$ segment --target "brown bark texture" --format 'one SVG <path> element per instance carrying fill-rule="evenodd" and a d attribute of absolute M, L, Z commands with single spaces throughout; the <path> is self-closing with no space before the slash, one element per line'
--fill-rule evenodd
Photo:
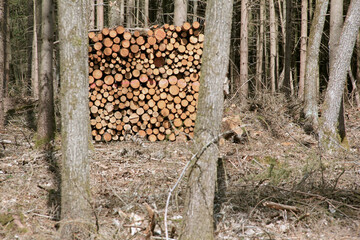
<path fill-rule="evenodd" d="M 249 7 L 249 1 L 247 0 L 242 0 L 241 3 L 241 15 L 240 48 L 240 80 L 238 88 L 239 88 L 241 104 L 242 106 L 246 106 L 247 104 L 247 98 L 249 93 L 249 89 L 248 78 L 249 78 L 248 71 L 248 29 Z"/>
<path fill-rule="evenodd" d="M 218 87 L 224 82 L 227 72 L 229 60 L 230 38 L 233 0 L 211 0 L 207 2 L 206 17 L 205 38 L 202 71 L 200 82 L 201 86 L 200 90 L 197 117 L 194 136 L 195 144 L 194 152 L 199 153 L 199 157 L 192 164 L 190 168 L 184 214 L 185 215 L 180 240 L 186 240 L 190 239 L 209 240 L 214 239 L 214 226 L 213 213 L 215 185 L 217 173 L 218 145 L 211 142 L 219 136 L 221 122 L 223 111 L 223 89 Z M 211 143 L 205 150 L 200 153 L 201 149 Z"/>
<path fill-rule="evenodd" d="M 6 57 L 6 52 L 5 50 L 7 30 L 6 25 L 6 7 L 7 1 L 5 0 L 0 0 L 0 57 L 0 109 L 0 129 L 3 129 L 5 125 L 5 109 L 4 109 L 5 91 L 6 77 L 5 68 L 6 60 L 5 55 Z"/>
<path fill-rule="evenodd" d="M 93 224 L 91 216 L 89 174 L 90 169 L 88 153 L 89 147 L 89 119 L 88 96 L 88 41 L 87 37 L 89 0 L 62 0 L 58 2 L 59 10 L 59 24 L 60 58 L 61 98 L 62 147 L 61 180 L 61 220 L 60 227 L 61 239 L 88 239 L 89 233 L 92 229 Z"/>
<path fill-rule="evenodd" d="M 347 72 L 349 68 L 352 54 L 360 26 L 360 20 L 359 16 L 360 8 L 360 0 L 353 0 L 349 7 L 346 19 L 343 26 L 341 35 L 339 39 L 339 44 L 335 51 L 335 55 L 333 64 L 330 70 L 329 83 L 327 88 L 324 102 L 322 107 L 323 111 L 323 114 L 321 118 L 321 124 L 319 134 L 320 145 L 323 150 L 330 152 L 335 151 L 340 148 L 341 140 L 338 131 L 337 133 L 338 118 L 340 112 L 342 97 L 346 80 Z"/>
<path fill-rule="evenodd" d="M 53 25 L 53 0 L 47 0 L 42 2 L 42 34 L 41 55 L 40 62 L 41 60 L 40 75 L 40 92 L 38 110 L 38 122 L 37 127 L 38 141 L 42 144 L 47 144 L 54 138 L 55 130 L 54 100 L 53 99 L 53 54 L 53 36 L 54 32 Z"/>

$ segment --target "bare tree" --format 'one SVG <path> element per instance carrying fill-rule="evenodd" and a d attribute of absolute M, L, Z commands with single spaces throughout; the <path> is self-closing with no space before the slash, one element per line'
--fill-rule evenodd
<path fill-rule="evenodd" d="M 193 0 L 193 22 L 196 22 L 198 19 L 197 13 L 198 9 L 198 0 Z"/>
<path fill-rule="evenodd" d="M 318 61 L 319 51 L 324 24 L 329 1 L 327 0 L 317 0 L 316 7 L 310 30 L 310 34 L 308 42 L 308 49 L 306 63 L 306 70 L 304 90 L 304 114 L 306 121 L 305 125 L 305 129 L 310 132 L 318 129 L 318 100 L 317 102 L 318 91 L 319 65 Z"/>
<path fill-rule="evenodd" d="M 292 48 L 292 18 L 292 0 L 286 0 L 286 30 L 285 39 L 286 37 L 285 46 L 285 57 L 284 62 L 285 60 L 284 69 L 284 74 L 285 74 L 283 83 L 282 87 L 282 91 L 284 92 L 286 96 L 290 96 L 292 87 L 291 88 L 292 83 L 291 74 L 291 68 Z"/>
<path fill-rule="evenodd" d="M 5 71 L 6 57 L 5 59 L 6 54 L 5 49 L 7 30 L 6 25 L 7 20 L 6 19 L 6 11 L 7 1 L 5 0 L 0 0 L 0 57 L 0 109 L 0 129 L 3 129 L 5 125 L 5 112 L 4 107 L 5 93 L 6 75 Z"/>
<path fill-rule="evenodd" d="M 90 195 L 89 172 L 90 168 L 89 163 L 88 150 L 90 133 L 89 128 L 88 87 L 88 39 L 87 35 L 88 23 L 88 0 L 59 0 L 59 24 L 60 58 L 61 97 L 62 147 L 61 193 L 61 239 L 88 239 L 89 229 L 92 224 L 91 219 Z"/>
<path fill-rule="evenodd" d="M 188 0 L 175 0 L 174 3 L 174 25 L 176 26 L 180 26 L 185 22 L 187 21 L 187 12 Z"/>
<path fill-rule="evenodd" d="M 53 37 L 54 33 L 53 24 L 53 0 L 42 0 L 42 34 L 41 55 L 40 62 L 41 60 L 40 75 L 40 90 L 38 110 L 38 121 L 37 128 L 38 140 L 41 145 L 49 143 L 54 137 L 55 127 L 54 105 L 53 94 L 53 49 Z"/>
<path fill-rule="evenodd" d="M 202 68 L 202 72 L 200 82 L 200 91 L 199 95 L 197 116 L 195 126 L 195 147 L 194 151 L 197 152 L 199 157 L 192 163 L 189 175 L 186 201 L 185 206 L 185 216 L 182 230 L 180 238 L 182 240 L 195 239 L 199 240 L 203 239 L 209 240 L 214 239 L 214 225 L 213 214 L 215 185 L 217 173 L 218 147 L 215 141 L 220 132 L 220 128 L 223 111 L 223 89 L 218 86 L 222 86 L 227 72 L 229 60 L 230 38 L 233 0 L 207 0 L 206 16 L 205 37 Z"/>
<path fill-rule="evenodd" d="M 40 0 L 33 0 L 33 24 L 34 24 L 32 48 L 32 63 L 31 78 L 32 94 L 35 99 L 39 99 L 39 48 L 38 33 L 40 33 L 40 28 L 37 26 L 40 24 L 41 20 L 41 4 Z"/>
<path fill-rule="evenodd" d="M 248 77 L 248 26 L 249 6 L 249 1 L 247 0 L 242 0 L 241 3 L 241 29 L 240 34 L 241 32 L 240 39 L 240 79 L 239 83 L 240 93 L 240 99 L 242 107 L 247 105 L 247 99 L 249 91 Z"/>
<path fill-rule="evenodd" d="M 135 4 L 134 0 L 127 0 L 127 4 L 126 9 L 127 28 L 133 27 L 134 23 L 134 14 Z"/>
<path fill-rule="evenodd" d="M 303 99 L 304 95 L 304 83 L 306 66 L 307 46 L 307 41 L 308 21 L 308 0 L 302 0 L 301 15 L 301 41 L 300 46 L 300 71 L 299 75 L 300 75 L 299 79 L 298 88 L 298 98 Z"/>
<path fill-rule="evenodd" d="M 360 20 L 359 16 L 360 8 L 360 0 L 352 0 L 350 4 L 345 22 L 339 40 L 339 44 L 335 51 L 335 56 L 333 60 L 333 64 L 330 70 L 329 83 L 326 92 L 325 98 L 322 109 L 323 109 L 323 114 L 321 117 L 321 125 L 319 131 L 319 138 L 322 149 L 326 151 L 332 151 L 338 149 L 341 143 L 341 139 L 337 132 L 338 119 L 341 106 L 342 97 L 346 80 L 347 72 L 349 68 L 352 54 L 360 26 Z"/>
<path fill-rule="evenodd" d="M 144 3 L 144 27 L 147 28 L 148 28 L 149 24 L 149 0 L 145 0 Z"/>

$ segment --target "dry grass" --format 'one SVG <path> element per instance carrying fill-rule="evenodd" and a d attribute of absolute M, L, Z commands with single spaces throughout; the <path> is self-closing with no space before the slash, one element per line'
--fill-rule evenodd
<path fill-rule="evenodd" d="M 360 239 L 360 164 L 359 159 L 360 147 L 360 110 L 349 110 L 347 124 L 350 150 L 331 156 L 325 155 L 318 150 L 316 141 L 312 136 L 306 135 L 293 118 L 297 115 L 296 111 L 289 113 L 287 108 L 281 105 L 282 100 L 265 96 L 260 101 L 254 102 L 251 111 L 240 115 L 248 135 L 243 143 L 238 144 L 227 142 L 221 147 L 221 154 L 224 160 L 224 170 L 221 193 L 217 199 L 216 204 L 217 239 Z M 91 164 L 92 208 L 98 220 L 99 232 L 92 234 L 92 239 L 141 239 L 152 219 L 149 215 L 149 206 L 156 214 L 155 240 L 165 236 L 163 218 L 168 191 L 173 185 L 190 156 L 191 143 L 174 142 L 152 143 L 141 141 L 128 141 L 105 144 L 94 144 L 94 148 L 91 152 Z M 26 138 L 31 139 L 33 133 L 12 123 L 0 136 L 0 141 L 5 139 L 19 144 L 2 144 L 0 152 L 0 239 L 53 239 L 57 237 L 58 201 L 57 163 L 60 161 L 59 142 L 54 143 L 54 153 L 49 157 L 31 148 Z M 168 219 L 172 237 L 176 238 L 181 222 L 181 215 L 184 199 L 184 181 L 171 199 Z M 272 209 L 263 205 L 264 201 L 278 203 L 298 207 L 299 212 Z M 236 109 L 229 106 L 228 111 L 234 113 Z"/>

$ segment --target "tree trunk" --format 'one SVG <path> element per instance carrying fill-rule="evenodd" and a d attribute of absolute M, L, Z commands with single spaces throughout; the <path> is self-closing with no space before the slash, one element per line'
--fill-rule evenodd
<path fill-rule="evenodd" d="M 127 28 L 129 28 L 133 27 L 134 23 L 134 12 L 135 4 L 134 0 L 127 0 L 126 17 L 127 15 Z"/>
<path fill-rule="evenodd" d="M 54 33 L 53 24 L 53 0 L 42 0 L 42 36 L 41 53 L 40 82 L 40 92 L 38 110 L 38 121 L 37 128 L 38 140 L 41 145 L 44 144 L 46 145 L 54 138 L 55 128 L 54 103 L 53 98 L 53 73 L 52 69 L 53 65 L 53 37 Z"/>
<path fill-rule="evenodd" d="M 275 69 L 275 65 L 277 52 L 276 49 L 277 39 L 276 28 L 275 11 L 274 0 L 270 0 L 269 2 L 270 6 L 270 52 L 270 73 L 271 93 L 275 93 L 276 88 Z"/>
<path fill-rule="evenodd" d="M 343 0 L 331 0 L 330 5 L 330 27 L 329 50 L 329 60 L 330 64 L 329 63 L 330 69 L 334 61 L 336 49 L 339 44 L 339 39 L 341 34 L 343 23 Z M 346 134 L 345 122 L 344 101 L 345 100 L 342 100 L 338 122 L 339 123 L 338 128 L 339 135 L 342 141 L 345 138 Z"/>
<path fill-rule="evenodd" d="M 33 0 L 34 6 L 33 5 L 34 10 L 34 21 L 33 19 L 34 27 L 33 35 L 32 52 L 32 67 L 31 76 L 32 94 L 34 98 L 35 99 L 39 99 L 39 50 L 38 43 L 39 45 L 38 38 L 38 34 L 40 31 L 38 27 L 38 26 L 41 21 L 41 5 L 40 0 Z"/>
<path fill-rule="evenodd" d="M 256 71 L 256 92 L 260 91 L 263 84 L 262 80 L 263 76 L 263 62 L 264 42 L 264 26 L 265 6 L 266 8 L 265 0 L 261 0 L 260 2 L 260 6 L 259 21 L 260 19 L 259 28 L 259 34 L 257 40 L 257 52 Z"/>
<path fill-rule="evenodd" d="M 181 240 L 195 239 L 200 240 L 209 240 L 214 239 L 214 223 L 213 214 L 215 185 L 217 173 L 218 147 L 213 141 L 219 135 L 221 122 L 223 111 L 223 89 L 217 86 L 222 86 L 228 69 L 230 44 L 231 22 L 233 0 L 207 0 L 204 52 L 203 53 L 202 62 L 198 108 L 197 116 L 195 126 L 195 147 L 194 151 L 199 154 L 199 158 L 192 164 L 189 175 L 186 203 L 185 204 L 185 217 L 180 239 Z M 209 144 L 204 151 L 200 150 Z"/>
<path fill-rule="evenodd" d="M 103 0 L 97 0 L 97 29 L 101 30 L 102 28 L 103 30 L 104 24 L 104 4 Z"/>
<path fill-rule="evenodd" d="M 332 151 L 338 149 L 340 145 L 340 137 L 337 131 L 338 119 L 341 106 L 341 102 L 346 80 L 347 72 L 349 68 L 352 54 L 356 39 L 360 26 L 360 20 L 359 16 L 360 8 L 360 0 L 352 0 L 349 7 L 347 17 L 345 21 L 339 41 L 339 44 L 335 51 L 335 56 L 333 60 L 333 64 L 330 70 L 329 83 L 326 92 L 325 98 L 322 109 L 323 109 L 323 114 L 320 122 L 323 124 L 320 126 L 319 137 L 320 145 L 324 151 Z"/>
<path fill-rule="evenodd" d="M 114 0 L 109 2 L 109 27 L 111 27 L 112 28 L 120 25 L 120 0 Z"/>
<path fill-rule="evenodd" d="M 0 0 L 0 57 L 0 69 L 0 129 L 4 129 L 5 123 L 5 112 L 4 108 L 5 92 L 6 76 L 5 72 L 5 68 L 6 60 L 4 56 L 6 55 L 5 45 L 7 32 L 6 31 L 6 11 L 7 1 L 5 0 Z"/>
<path fill-rule="evenodd" d="M 360 32 L 357 37 L 357 44 L 356 42 L 357 48 L 357 68 L 356 75 L 357 85 L 357 89 L 360 89 Z M 358 107 L 360 107 L 359 105 Z"/>
<path fill-rule="evenodd" d="M 300 61 L 300 71 L 299 76 L 300 74 L 299 81 L 298 94 L 298 98 L 302 100 L 304 97 L 304 83 L 306 66 L 307 46 L 307 41 L 308 21 L 308 0 L 302 0 L 301 21 L 301 30 Z"/>
<path fill-rule="evenodd" d="M 92 225 L 91 215 L 90 200 L 89 169 L 90 170 L 88 151 L 90 133 L 89 128 L 88 85 L 88 15 L 87 11 L 89 2 L 88 0 L 59 0 L 59 24 L 61 93 L 62 91 L 61 105 L 62 121 L 62 160 L 61 183 L 61 239 L 88 239 L 89 232 Z"/>
<path fill-rule="evenodd" d="M 247 0 L 242 0 L 241 3 L 241 29 L 240 34 L 241 32 L 240 39 L 240 80 L 239 84 L 240 92 L 240 104 L 244 107 L 246 107 L 247 103 L 247 99 L 249 91 L 248 77 L 248 15 L 249 17 L 248 9 L 249 1 Z"/>
<path fill-rule="evenodd" d="M 90 13 L 89 29 L 91 29 L 91 30 L 95 28 L 95 0 L 90 0 L 90 6 L 89 4 L 90 10 L 89 15 Z"/>
<path fill-rule="evenodd" d="M 188 0 L 175 0 L 174 3 L 174 24 L 175 26 L 179 26 L 183 25 L 183 23 L 187 21 L 187 10 Z"/>
<path fill-rule="evenodd" d="M 305 76 L 304 97 L 305 104 L 304 106 L 305 126 L 305 130 L 308 132 L 317 131 L 318 125 L 318 101 L 317 103 L 318 90 L 319 66 L 318 59 L 321 40 L 325 19 L 329 1 L 327 0 L 318 0 L 317 2 L 315 11 L 310 30 L 310 34 L 308 42 L 308 53 L 306 61 L 306 72 Z"/>
<path fill-rule="evenodd" d="M 144 27 L 147 28 L 149 27 L 149 0 L 145 0 L 144 3 Z"/>
<path fill-rule="evenodd" d="M 193 22 L 199 21 L 198 20 L 197 14 L 198 8 L 198 0 L 193 0 Z"/>
<path fill-rule="evenodd" d="M 288 98 L 291 94 L 291 84 L 292 86 L 291 79 L 291 64 L 292 58 L 291 60 L 292 54 L 292 28 L 291 30 L 292 22 L 292 0 L 286 0 L 286 32 L 285 39 L 286 37 L 285 46 L 285 57 L 284 62 L 285 60 L 284 69 L 285 76 L 284 77 L 284 82 L 282 86 L 282 93 L 283 91 Z"/>
<path fill-rule="evenodd" d="M 31 80 L 32 60 L 32 51 L 33 33 L 34 29 L 33 16 L 34 12 L 33 7 L 33 0 L 30 0 L 26 3 L 28 4 L 27 9 L 28 14 L 27 21 L 27 26 L 29 30 L 27 33 L 27 72 L 26 79 L 27 83 L 26 83 L 24 95 L 27 96 L 31 96 Z"/>

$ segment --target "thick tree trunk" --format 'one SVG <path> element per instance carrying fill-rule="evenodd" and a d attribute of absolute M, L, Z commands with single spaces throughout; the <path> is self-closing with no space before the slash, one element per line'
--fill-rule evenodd
<path fill-rule="evenodd" d="M 241 3 L 241 15 L 240 48 L 240 80 L 239 85 L 240 91 L 240 103 L 244 108 L 247 104 L 247 99 L 249 91 L 248 77 L 248 20 L 249 12 L 248 8 L 249 2 L 248 0 L 242 0 Z"/>
<path fill-rule="evenodd" d="M 360 20 L 359 16 L 360 8 L 360 0 L 352 0 L 349 7 L 347 17 L 345 21 L 339 41 L 339 44 L 335 51 L 335 55 L 332 66 L 330 69 L 329 83 L 327 89 L 322 109 L 323 109 L 323 114 L 321 118 L 321 124 L 319 134 L 320 145 L 324 151 L 332 151 L 338 149 L 341 143 L 339 133 L 337 132 L 338 118 L 341 106 L 341 102 L 346 80 L 347 72 L 349 68 L 352 54 L 357 36 L 360 26 Z"/>
<path fill-rule="evenodd" d="M 302 0 L 301 21 L 301 33 L 300 54 L 300 67 L 298 93 L 298 98 L 303 100 L 304 96 L 304 84 L 306 68 L 307 47 L 307 41 L 308 21 L 308 0 Z"/>
<path fill-rule="evenodd" d="M 187 21 L 187 12 L 188 0 L 174 0 L 174 24 L 175 26 L 179 26 L 183 25 L 183 23 Z"/>
<path fill-rule="evenodd" d="M 53 0 L 43 0 L 42 5 L 42 36 L 41 53 L 40 82 L 40 92 L 38 110 L 38 121 L 37 128 L 38 140 L 40 144 L 47 144 L 54 138 L 55 128 L 54 104 L 53 97 L 53 52 L 53 37 L 54 33 L 53 20 Z"/>
<path fill-rule="evenodd" d="M 5 45 L 7 32 L 6 34 L 6 11 L 7 1 L 5 0 L 0 0 L 0 57 L 0 109 L 0 129 L 4 129 L 5 123 L 5 113 L 4 109 L 5 91 L 6 77 L 5 70 L 6 58 L 4 57 L 6 54 Z"/>
<path fill-rule="evenodd" d="M 275 15 L 275 11 L 274 0 L 270 0 L 269 2 L 270 8 L 270 13 L 269 17 L 270 23 L 270 75 L 271 93 L 275 93 L 276 88 L 275 69 L 275 65 L 277 52 L 276 49 L 277 39 L 277 35 Z"/>
<path fill-rule="evenodd" d="M 306 63 L 305 85 L 304 88 L 304 99 L 305 103 L 304 108 L 304 114 L 306 122 L 305 125 L 305 131 L 311 132 L 318 129 L 318 101 L 317 103 L 318 90 L 319 66 L 318 59 L 321 40 L 327 10 L 329 1 L 327 0 L 318 0 L 317 2 L 315 11 L 310 30 L 310 34 L 308 42 L 308 49 Z"/>
<path fill-rule="evenodd" d="M 88 0 L 59 0 L 59 29 L 60 51 L 60 72 L 62 97 L 61 101 L 62 125 L 62 155 L 61 188 L 61 239 L 88 239 L 89 230 L 89 226 L 92 226 L 90 205 L 89 164 L 88 150 L 90 133 L 89 128 L 88 87 L 88 36 L 87 32 L 88 26 Z"/>
<path fill-rule="evenodd" d="M 185 212 L 184 224 L 181 233 L 180 240 L 196 239 L 199 240 L 209 240 L 214 239 L 214 223 L 213 214 L 215 185 L 217 173 L 218 147 L 213 141 L 220 133 L 220 128 L 223 111 L 223 89 L 217 86 L 222 86 L 228 69 L 230 44 L 231 22 L 233 0 L 207 0 L 206 18 L 204 52 L 203 51 L 200 85 L 200 89 L 197 116 L 195 126 L 195 147 L 194 151 L 200 155 L 197 161 L 192 164 L 189 175 Z M 209 144 L 203 152 L 199 152 L 203 147 Z"/>
<path fill-rule="evenodd" d="M 121 0 L 113 0 L 109 2 L 109 27 L 111 27 L 112 28 L 120 25 L 120 5 Z"/>

